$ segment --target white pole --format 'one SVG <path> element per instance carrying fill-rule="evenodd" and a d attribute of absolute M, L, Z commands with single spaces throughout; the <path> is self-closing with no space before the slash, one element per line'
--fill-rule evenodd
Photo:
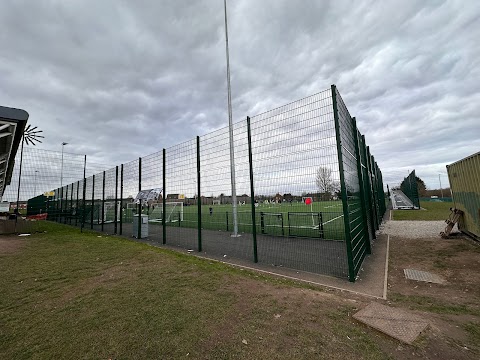
<path fill-rule="evenodd" d="M 441 197 L 443 198 L 443 191 L 441 183 L 441 174 L 437 175 L 439 176 L 439 180 L 441 193 Z"/>
<path fill-rule="evenodd" d="M 233 222 L 234 230 L 232 236 L 237 238 L 238 234 L 237 209 L 236 187 L 235 180 L 235 172 L 234 149 L 233 129 L 232 118 L 231 91 L 230 80 L 229 52 L 228 41 L 227 9 L 226 4 L 226 0 L 224 0 L 225 25 L 226 47 L 227 74 L 228 103 L 229 129 L 230 155 L 230 161 L 231 183 L 232 196 L 233 214 Z"/>

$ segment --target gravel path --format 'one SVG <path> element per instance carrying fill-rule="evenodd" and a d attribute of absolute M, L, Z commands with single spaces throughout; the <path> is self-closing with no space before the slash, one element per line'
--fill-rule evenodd
<path fill-rule="evenodd" d="M 380 233 L 385 234 L 392 236 L 399 236 L 407 238 L 424 238 L 439 237 L 440 239 L 439 233 L 445 229 L 446 225 L 445 221 L 387 221 L 382 225 L 380 227 Z"/>

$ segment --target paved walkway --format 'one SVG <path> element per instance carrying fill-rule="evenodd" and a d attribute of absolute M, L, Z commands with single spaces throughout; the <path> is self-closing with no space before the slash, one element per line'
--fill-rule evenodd
<path fill-rule="evenodd" d="M 391 198 L 392 200 L 393 209 L 414 209 L 415 207 L 411 200 L 400 190 L 392 190 Z"/>
<path fill-rule="evenodd" d="M 168 245 L 163 245 L 159 242 L 146 239 L 140 241 L 158 247 L 167 248 L 187 254 L 217 261 L 242 268 L 261 272 L 294 280 L 304 281 L 315 285 L 319 285 L 363 295 L 375 298 L 386 299 L 386 280 L 388 264 L 388 257 L 389 235 L 377 234 L 377 238 L 372 245 L 372 254 L 366 256 L 364 262 L 355 282 L 349 282 L 346 277 L 342 278 L 289 268 L 284 266 L 275 266 L 265 263 L 255 263 L 246 259 L 234 258 L 227 256 L 208 254 L 203 252 L 189 251 L 187 249 L 176 246 Z"/>

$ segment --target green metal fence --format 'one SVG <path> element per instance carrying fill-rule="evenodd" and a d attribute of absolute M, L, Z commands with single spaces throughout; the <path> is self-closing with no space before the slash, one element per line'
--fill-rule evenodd
<path fill-rule="evenodd" d="M 420 208 L 419 197 L 418 187 L 417 180 L 414 169 L 402 182 L 400 187 L 401 187 L 402 192 L 411 200 L 413 205 L 418 209 Z"/>
<path fill-rule="evenodd" d="M 160 245 L 177 247 L 221 259 L 233 259 L 342 277 L 354 282 L 366 256 L 372 251 L 372 242 L 386 209 L 381 172 L 336 87 L 332 85 L 330 89 L 236 123 L 233 127 L 236 193 L 237 202 L 233 204 L 231 186 L 229 128 L 224 128 L 102 172 L 54 190 L 55 196 L 49 199 L 48 219 L 106 233 L 134 237 Z M 158 196 L 135 202 L 139 192 L 147 193 L 151 189 L 161 189 Z M 37 207 L 46 199 L 33 198 L 30 205 Z"/>

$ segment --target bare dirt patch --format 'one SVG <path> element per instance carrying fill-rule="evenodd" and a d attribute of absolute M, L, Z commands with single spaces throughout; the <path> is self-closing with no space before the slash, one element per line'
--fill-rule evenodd
<path fill-rule="evenodd" d="M 18 252 L 25 246 L 27 242 L 25 238 L 20 238 L 17 236 L 1 236 L 0 239 L 0 255 L 13 254 Z"/>
<path fill-rule="evenodd" d="M 396 236 L 390 237 L 390 259 L 387 301 L 375 301 L 394 307 L 402 308 L 427 320 L 430 325 L 412 345 L 406 345 L 364 325 L 353 319 L 352 315 L 369 304 L 372 299 L 357 295 L 331 290 L 322 291 L 273 285 L 268 283 L 253 282 L 248 279 L 237 281 L 226 287 L 229 292 L 234 291 L 237 300 L 231 312 L 225 315 L 225 322 L 214 329 L 210 336 L 203 344 L 203 352 L 224 356 L 220 346 L 233 342 L 238 345 L 258 348 L 258 353 L 267 358 L 283 353 L 286 359 L 299 353 L 310 354 L 312 358 L 327 353 L 333 358 L 348 358 L 348 351 L 353 351 L 361 338 L 367 346 L 376 346 L 389 356 L 396 359 L 478 359 L 480 352 L 478 333 L 480 326 L 480 279 L 479 275 L 480 247 L 474 242 L 461 236 L 447 240 L 432 236 L 441 224 L 416 224 L 425 230 L 417 233 L 422 235 L 415 238 L 403 238 Z M 404 268 L 431 272 L 447 279 L 445 284 L 424 283 L 405 279 Z M 306 334 L 319 333 L 315 342 Z M 374 344 L 363 338 L 367 334 Z"/>
<path fill-rule="evenodd" d="M 474 335 L 480 330 L 480 245 L 467 237 L 457 236 L 452 239 L 443 239 L 439 237 L 417 238 L 405 238 L 397 236 L 390 236 L 390 261 L 388 283 L 388 301 L 391 305 L 409 309 L 428 319 L 431 325 L 429 330 L 422 340 L 418 342 L 419 349 L 424 357 L 431 358 L 436 354 L 437 358 L 473 359 L 480 357 L 480 345 Z M 405 279 L 404 272 L 407 268 L 434 273 L 446 279 L 445 284 L 437 284 Z"/>

